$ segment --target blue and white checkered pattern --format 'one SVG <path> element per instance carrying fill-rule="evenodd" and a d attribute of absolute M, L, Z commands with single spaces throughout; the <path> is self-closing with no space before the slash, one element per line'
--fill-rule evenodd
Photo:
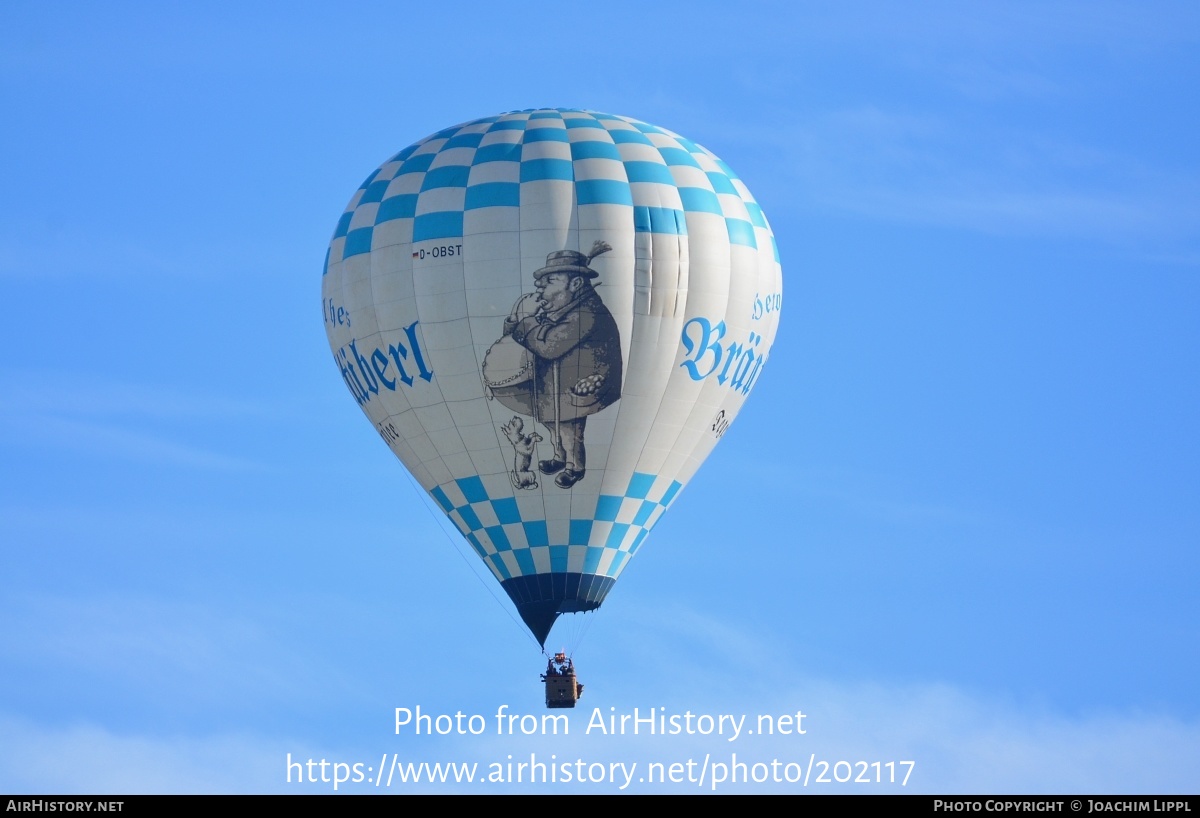
<path fill-rule="evenodd" d="M 548 572 L 576 572 L 616 578 L 683 486 L 680 482 L 636 471 L 622 495 L 600 495 L 592 518 L 571 518 L 567 543 L 551 543 L 545 519 L 523 519 L 516 500 L 511 497 L 491 498 L 482 480 L 476 477 L 455 480 L 436 487 L 430 493 L 500 580 Z"/>
<path fill-rule="evenodd" d="M 756 235 L 755 227 L 767 228 L 761 209 L 730 167 L 700 146 L 669 131 L 633 119 L 573 109 L 546 109 L 514 112 L 478 120 L 438 132 L 393 156 L 363 182 L 336 227 L 327 264 L 371 251 L 378 226 L 398 220 L 387 241 L 413 242 L 462 237 L 464 213 L 481 208 L 519 207 L 525 186 L 555 181 L 574 183 L 578 207 L 616 205 L 630 208 L 637 233 L 687 235 L 689 219 L 722 219 L 731 244 L 754 248 L 769 231 Z"/>

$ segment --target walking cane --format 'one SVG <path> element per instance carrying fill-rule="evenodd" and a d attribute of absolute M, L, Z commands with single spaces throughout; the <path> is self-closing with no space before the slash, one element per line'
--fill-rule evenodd
<path fill-rule="evenodd" d="M 560 406 L 559 402 L 561 395 L 559 382 L 560 378 L 560 360 L 555 360 L 553 366 L 554 415 L 555 429 L 555 436 L 558 446 L 563 452 L 563 456 L 562 460 L 565 467 L 566 459 L 566 451 L 562 439 L 560 425 Z"/>

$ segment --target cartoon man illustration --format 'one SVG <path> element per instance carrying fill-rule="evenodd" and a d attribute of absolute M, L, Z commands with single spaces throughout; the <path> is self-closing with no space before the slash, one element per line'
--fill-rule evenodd
<path fill-rule="evenodd" d="M 622 377 L 621 343 L 616 322 L 592 285 L 599 274 L 588 266 L 593 258 L 612 249 L 606 242 L 596 241 L 588 255 L 570 249 L 549 253 L 545 266 L 534 272 L 536 292 L 521 296 L 504 322 L 503 334 L 528 352 L 532 363 L 532 377 L 517 391 L 492 390 L 503 404 L 528 414 L 549 430 L 554 457 L 538 462 L 541 473 L 555 476 L 554 484 L 566 490 L 584 478 L 586 469 L 585 432 L 586 418 L 619 401 Z"/>

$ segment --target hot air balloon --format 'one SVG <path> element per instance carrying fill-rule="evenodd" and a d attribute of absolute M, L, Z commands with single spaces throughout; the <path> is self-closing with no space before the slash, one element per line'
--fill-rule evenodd
<path fill-rule="evenodd" d="M 542 646 L 559 614 L 597 609 L 649 534 L 732 422 L 761 374 L 776 332 L 783 294 L 777 245 L 761 208 L 731 169 L 707 149 L 668 130 L 626 117 L 558 107 L 515 111 L 446 128 L 403 149 L 366 177 L 341 216 L 326 256 L 322 288 L 324 321 L 336 365 L 347 388 L 388 446 L 446 514 L 508 594 L 526 625 Z"/>

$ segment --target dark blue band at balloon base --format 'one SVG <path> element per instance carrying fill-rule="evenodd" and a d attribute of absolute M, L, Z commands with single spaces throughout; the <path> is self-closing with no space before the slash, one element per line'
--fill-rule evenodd
<path fill-rule="evenodd" d="M 559 614 L 590 611 L 598 608 L 615 582 L 613 578 L 592 574 L 573 572 L 557 572 L 553 573 L 515 577 L 503 581 L 502 586 L 516 605 L 518 613 L 542 646 Z"/>

